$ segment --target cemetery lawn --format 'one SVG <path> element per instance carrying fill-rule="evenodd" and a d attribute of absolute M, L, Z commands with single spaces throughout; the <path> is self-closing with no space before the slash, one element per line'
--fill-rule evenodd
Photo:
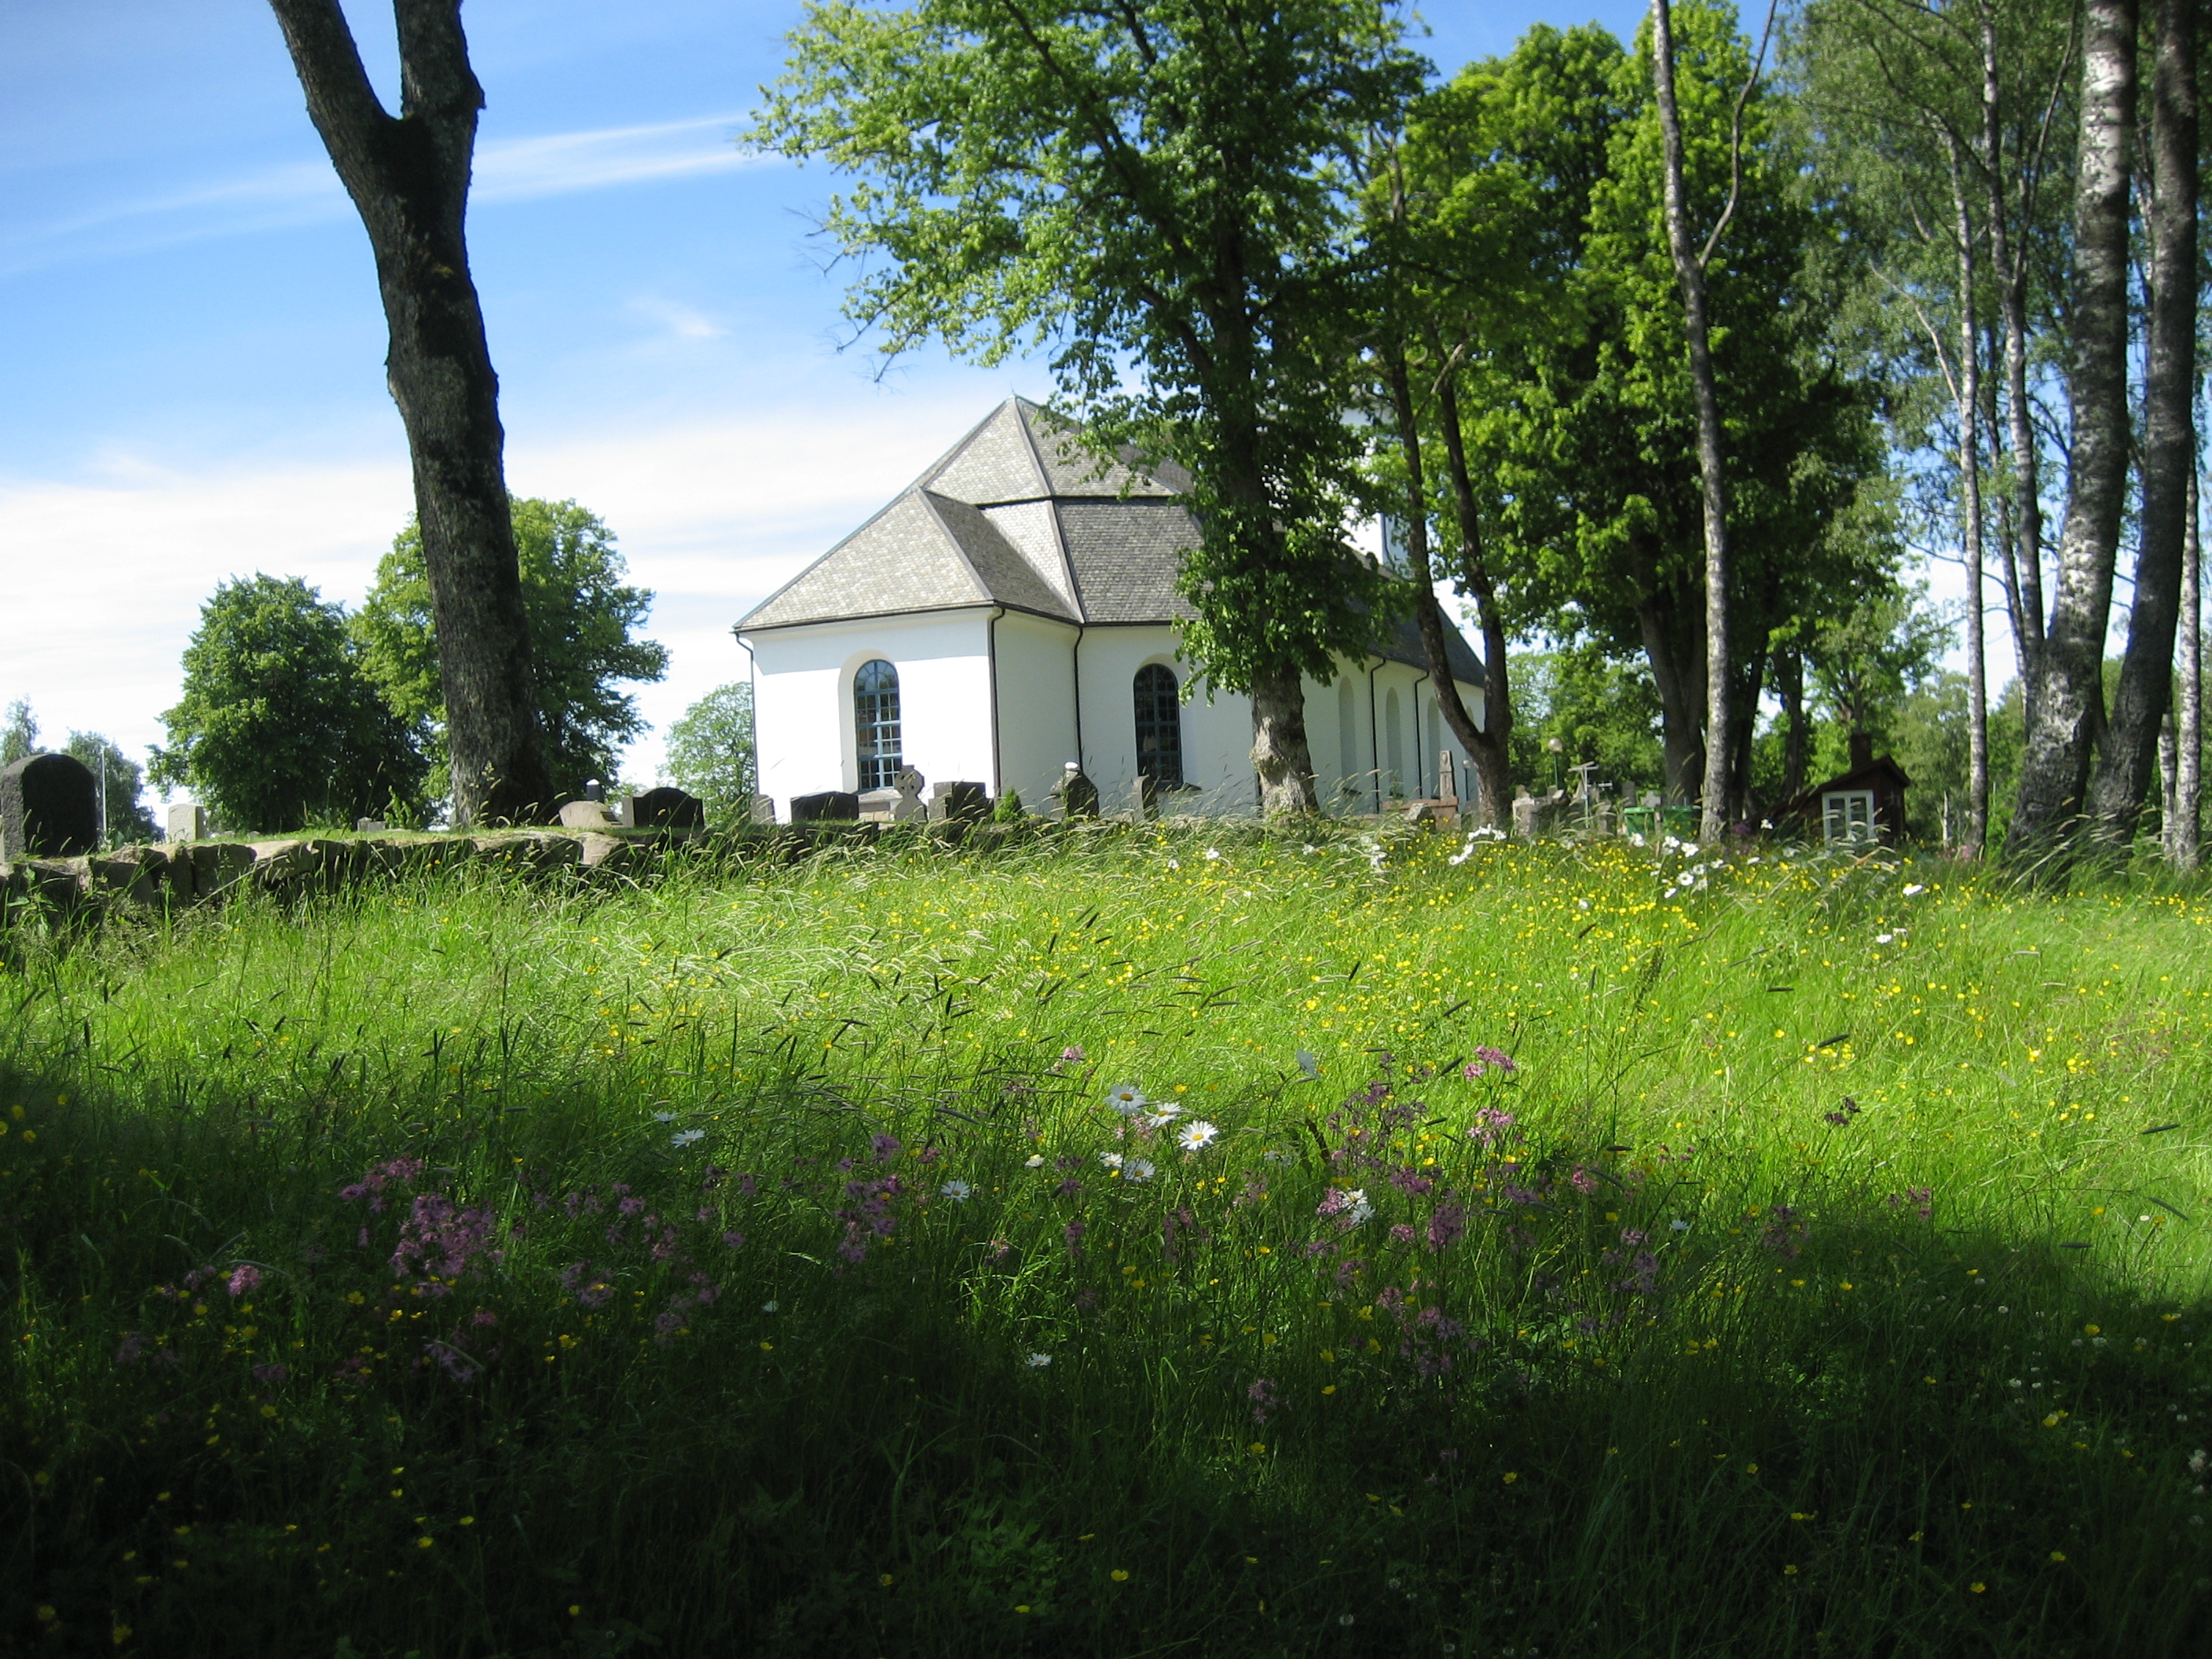
<path fill-rule="evenodd" d="M 479 873 L 0 939 L 0 1650 L 160 1655 L 2154 1655 L 2200 1652 L 2212 1605 L 2206 1215 L 2212 1199 L 2212 889 L 2146 883 L 2042 897 L 1946 866 L 1476 842 L 1112 828 L 973 855 L 917 841 L 775 865 L 699 857 L 647 886 L 548 887 Z"/>

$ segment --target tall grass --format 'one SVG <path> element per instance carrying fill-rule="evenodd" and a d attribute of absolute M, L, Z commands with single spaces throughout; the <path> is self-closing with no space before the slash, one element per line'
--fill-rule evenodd
<path fill-rule="evenodd" d="M 382 1653 L 2024 1654 L 2193 1652 L 2212 1599 L 2203 1486 L 2212 1380 L 2195 1346 L 2204 1326 L 2209 908 L 2195 888 L 2026 896 L 1939 867 L 1336 836 L 1311 842 L 1232 832 L 1107 832 L 975 858 L 921 844 L 769 866 L 699 862 L 647 887 L 550 892 L 478 874 L 73 934 L 9 936 L 0 1074 L 0 1217 L 10 1318 L 0 1414 L 0 1643 L 57 1651 Z"/>

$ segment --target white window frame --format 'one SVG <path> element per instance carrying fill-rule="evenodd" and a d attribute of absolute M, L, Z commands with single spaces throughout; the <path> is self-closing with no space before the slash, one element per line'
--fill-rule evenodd
<path fill-rule="evenodd" d="M 1869 789 L 1824 791 L 1822 800 L 1825 839 L 1829 844 L 1864 845 L 1880 839 L 1875 792 Z"/>

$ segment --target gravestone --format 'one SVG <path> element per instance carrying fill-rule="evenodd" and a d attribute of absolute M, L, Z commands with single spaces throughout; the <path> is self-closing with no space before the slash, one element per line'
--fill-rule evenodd
<path fill-rule="evenodd" d="M 985 786 L 980 782 L 968 781 L 951 781 L 932 785 L 927 811 L 932 822 L 982 822 L 988 817 L 992 805 Z"/>
<path fill-rule="evenodd" d="M 756 793 L 750 797 L 750 818 L 753 823 L 772 825 L 777 823 L 774 797 L 769 795 Z"/>
<path fill-rule="evenodd" d="M 1532 796 L 1523 793 L 1512 802 L 1514 835 L 1520 839 L 1533 839 L 1537 835 L 1538 804 Z"/>
<path fill-rule="evenodd" d="M 792 823 L 842 821 L 856 821 L 860 817 L 860 796 L 854 792 L 830 791 L 794 797 L 791 805 Z"/>
<path fill-rule="evenodd" d="M 892 813 L 892 821 L 899 823 L 918 823 L 927 820 L 927 807 L 921 799 L 921 792 L 927 781 L 923 775 L 911 766 L 902 767 L 896 778 L 896 799 Z"/>
<path fill-rule="evenodd" d="M 197 803 L 185 802 L 170 805 L 167 810 L 167 840 L 173 842 L 191 842 L 204 839 L 206 836 L 206 820 L 204 808 Z"/>
<path fill-rule="evenodd" d="M 1158 817 L 1160 789 L 1158 779 L 1148 775 L 1139 774 L 1135 780 L 1133 790 L 1133 809 L 1135 817 L 1139 821 Z"/>
<path fill-rule="evenodd" d="M 587 798 L 565 803 L 558 812 L 558 822 L 565 828 L 585 830 L 603 830 L 611 826 L 614 822 L 601 801 Z"/>
<path fill-rule="evenodd" d="M 98 844 L 100 828 L 99 784 L 93 772 L 81 762 L 65 754 L 46 753 L 27 757 L 0 769 L 0 860 L 11 863 L 34 857 L 67 857 L 92 852 Z"/>
<path fill-rule="evenodd" d="M 385 832 L 389 827 L 386 820 L 372 817 L 362 817 L 356 820 L 356 834 L 370 834 Z"/>
<path fill-rule="evenodd" d="M 605 787 L 599 779 L 586 780 L 583 787 L 581 799 L 587 801 L 600 802 L 605 801 Z"/>
<path fill-rule="evenodd" d="M 857 798 L 857 814 L 861 822 L 882 823 L 892 822 L 898 799 L 898 793 L 895 788 L 883 787 L 858 793 Z"/>
<path fill-rule="evenodd" d="M 1442 801 L 1456 802 L 1459 795 L 1455 758 L 1449 750 L 1439 752 L 1438 781 L 1437 796 Z"/>
<path fill-rule="evenodd" d="M 690 830 L 705 828 L 704 802 L 674 786 L 665 786 L 637 793 L 629 802 L 630 814 L 627 821 L 636 827 Z"/>
<path fill-rule="evenodd" d="M 1052 793 L 1064 819 L 1094 818 L 1098 816 L 1099 793 L 1096 786 L 1083 772 L 1079 763 L 1071 761 L 1065 763 L 1062 777 L 1054 788 Z"/>

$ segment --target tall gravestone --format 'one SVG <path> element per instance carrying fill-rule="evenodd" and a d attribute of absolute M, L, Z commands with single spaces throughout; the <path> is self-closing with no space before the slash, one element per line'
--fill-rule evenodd
<path fill-rule="evenodd" d="M 44 753 L 27 757 L 0 769 L 0 861 L 15 862 L 27 858 L 73 856 L 95 850 L 100 831 L 99 784 L 93 772 L 80 761 L 62 753 Z"/>
<path fill-rule="evenodd" d="M 630 823 L 637 828 L 703 829 L 705 823 L 704 803 L 680 788 L 665 786 L 640 793 L 631 799 Z"/>

